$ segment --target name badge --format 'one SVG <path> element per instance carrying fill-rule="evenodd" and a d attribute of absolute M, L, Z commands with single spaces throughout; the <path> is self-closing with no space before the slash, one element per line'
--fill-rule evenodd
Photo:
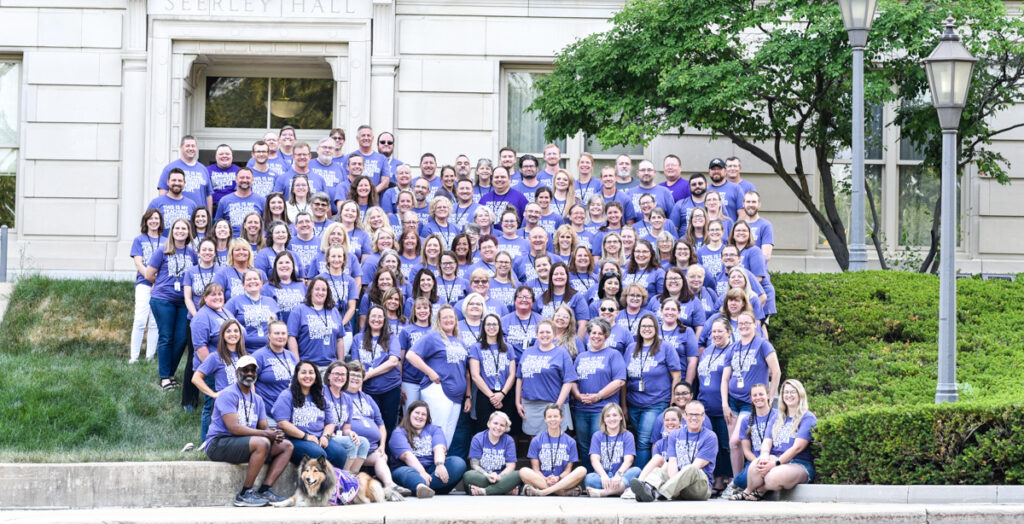
<path fill-rule="evenodd" d="M 179 281 L 175 281 L 174 286 L 174 291 L 177 292 L 181 292 L 181 282 Z"/>

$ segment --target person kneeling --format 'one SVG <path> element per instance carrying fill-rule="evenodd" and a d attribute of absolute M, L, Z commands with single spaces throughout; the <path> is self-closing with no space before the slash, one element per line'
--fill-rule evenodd
<path fill-rule="evenodd" d="M 435 493 L 444 494 L 449 493 L 460 481 L 466 469 L 465 461 L 459 457 L 447 457 L 447 444 L 442 428 L 431 423 L 429 408 L 425 401 L 414 401 L 409 407 L 408 411 L 390 439 L 390 447 L 393 454 L 403 465 L 394 470 L 393 475 L 398 484 L 415 493 L 418 498 L 431 498 Z"/>
<path fill-rule="evenodd" d="M 573 467 L 573 463 L 579 459 L 575 440 L 561 431 L 562 409 L 557 403 L 548 403 L 544 409 L 543 415 L 547 430 L 536 435 L 531 441 L 527 455 L 531 460 L 531 466 L 520 470 L 520 478 L 524 484 L 523 494 L 530 496 L 545 496 L 549 495 L 578 496 L 582 493 L 580 486 L 586 475 L 586 470 L 583 466 Z"/>
<path fill-rule="evenodd" d="M 698 401 L 690 401 L 685 407 L 686 426 L 674 431 L 669 435 L 665 452 L 668 457 L 664 466 L 651 472 L 645 480 L 633 479 L 630 483 L 630 488 L 638 502 L 652 502 L 661 497 L 670 500 L 706 500 L 710 497 L 712 477 L 718 448 L 718 440 L 716 434 L 702 425 L 705 415 L 704 406 Z"/>
<path fill-rule="evenodd" d="M 211 461 L 238 464 L 249 462 L 242 490 L 234 498 L 234 506 L 257 507 L 284 500 L 272 491 L 272 486 L 288 464 L 293 450 L 292 442 L 286 441 L 282 430 L 268 428 L 264 400 L 252 390 L 258 374 L 258 362 L 251 356 L 247 355 L 237 359 L 235 372 L 237 377 L 236 383 L 219 392 L 214 406 L 211 425 L 204 446 L 206 452 Z M 256 491 L 253 486 L 257 476 L 269 458 L 270 467 L 262 486 Z"/>

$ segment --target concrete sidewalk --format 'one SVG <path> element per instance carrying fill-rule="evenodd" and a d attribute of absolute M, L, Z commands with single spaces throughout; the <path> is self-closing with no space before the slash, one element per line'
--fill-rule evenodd
<path fill-rule="evenodd" d="M 799 521 L 820 523 L 879 522 L 924 523 L 1017 523 L 1024 520 L 1024 505 L 799 503 L 793 502 L 733 502 L 714 500 L 706 502 L 660 502 L 645 504 L 619 499 L 492 497 L 476 497 L 449 495 L 427 500 L 409 500 L 400 503 L 324 508 L 251 508 L 215 507 L 124 509 L 0 511 L 0 521 L 30 524 L 100 522 L 189 523 L 231 523 L 322 522 L 394 524 L 473 524 L 481 522 L 492 524 L 664 524 L 680 522 L 682 518 L 707 523 L 743 523 Z"/>

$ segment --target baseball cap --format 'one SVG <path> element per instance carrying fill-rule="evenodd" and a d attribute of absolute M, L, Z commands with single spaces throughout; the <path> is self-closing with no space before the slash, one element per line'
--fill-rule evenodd
<path fill-rule="evenodd" d="M 251 365 L 256 366 L 257 370 L 259 369 L 258 363 L 255 358 L 250 355 L 245 355 L 238 359 L 235 365 L 235 369 L 241 369 Z"/>
<path fill-rule="evenodd" d="M 709 167 L 710 168 L 708 169 L 717 167 L 721 168 L 725 168 L 726 166 L 725 162 L 720 158 L 715 158 L 710 162 Z"/>

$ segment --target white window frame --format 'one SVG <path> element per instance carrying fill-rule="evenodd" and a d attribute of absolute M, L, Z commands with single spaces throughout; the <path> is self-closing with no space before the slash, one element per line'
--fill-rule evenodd
<path fill-rule="evenodd" d="M 7 224 L 11 232 L 17 231 L 17 225 L 22 222 L 23 196 L 22 188 L 25 182 L 21 179 L 24 172 L 24 158 L 22 154 L 20 145 L 24 142 L 26 105 L 24 98 L 24 61 L 23 56 L 0 54 L 0 61 L 18 63 L 18 75 L 15 96 L 16 103 L 14 143 L 0 143 L 0 149 L 13 150 L 16 157 L 14 167 L 15 188 L 13 217 L 15 225 Z"/>

